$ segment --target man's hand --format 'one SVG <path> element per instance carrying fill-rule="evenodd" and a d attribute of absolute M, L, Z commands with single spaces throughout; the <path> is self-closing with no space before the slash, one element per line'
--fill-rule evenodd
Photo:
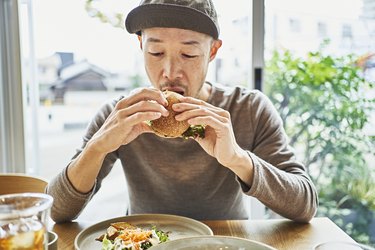
<path fill-rule="evenodd" d="M 234 134 L 229 112 L 201 100 L 190 97 L 185 97 L 180 101 L 182 103 L 174 104 L 172 108 L 176 111 L 182 113 L 174 117 L 178 120 L 187 120 L 190 125 L 206 125 L 205 130 L 205 138 L 194 138 L 208 154 L 216 158 L 220 164 L 227 167 L 237 174 L 243 181 L 249 185 L 251 185 L 253 173 L 253 166 L 252 161 L 248 155 L 237 143 Z"/>
<path fill-rule="evenodd" d="M 167 116 L 168 112 L 163 105 L 167 105 L 166 100 L 161 91 L 151 88 L 138 89 L 133 92 L 127 97 L 120 100 L 116 105 L 114 109 L 101 127 L 88 142 L 86 146 L 78 157 L 72 161 L 68 168 L 68 177 L 74 188 L 80 192 L 85 193 L 89 192 L 94 185 L 96 179 L 104 160 L 105 156 L 109 153 L 130 142 L 143 133 L 152 132 L 151 128 L 146 123 L 147 120 L 153 120 L 158 118 L 162 115 Z"/>
<path fill-rule="evenodd" d="M 152 132 L 152 130 L 146 123 L 146 121 L 158 119 L 161 116 L 168 116 L 168 112 L 163 105 L 167 105 L 167 101 L 161 91 L 153 88 L 140 88 L 142 89 L 137 89 L 130 93 L 130 95 L 120 100 L 116 105 L 112 112 L 98 131 L 94 135 L 90 141 L 90 146 L 99 152 L 106 154 L 115 150 L 121 146 L 129 143 L 143 133 Z"/>

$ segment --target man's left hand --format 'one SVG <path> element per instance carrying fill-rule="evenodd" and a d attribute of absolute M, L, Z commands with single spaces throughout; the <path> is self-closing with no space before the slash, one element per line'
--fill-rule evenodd
<path fill-rule="evenodd" d="M 205 125 L 205 138 L 194 138 L 208 154 L 216 158 L 220 164 L 230 168 L 231 164 L 238 158 L 236 157 L 243 155 L 244 151 L 237 143 L 234 134 L 229 111 L 221 109 L 201 100 L 190 97 L 184 97 L 180 103 L 172 105 L 174 110 L 181 113 L 175 117 L 178 120 L 187 120 L 190 125 Z"/>

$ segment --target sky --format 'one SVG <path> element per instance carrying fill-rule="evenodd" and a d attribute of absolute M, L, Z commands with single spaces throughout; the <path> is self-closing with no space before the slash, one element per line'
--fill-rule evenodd
<path fill-rule="evenodd" d="M 292 12 L 297 12 L 304 13 L 307 15 L 318 15 L 322 17 L 328 17 L 344 19 L 357 19 L 361 12 L 362 4 L 362 0 L 265 0 L 266 8 L 270 7 L 275 9 Z"/>
<path fill-rule="evenodd" d="M 81 60 L 86 59 L 92 63 L 111 71 L 120 71 L 129 66 L 127 62 L 140 57 L 140 51 L 136 37 L 127 33 L 127 31 L 101 22 L 96 18 L 90 17 L 84 8 L 85 0 L 28 0 L 33 2 L 33 21 L 36 58 L 42 58 L 50 56 L 56 51 L 67 52 L 73 52 L 77 60 Z M 282 10 L 297 11 L 303 11 L 309 14 L 327 15 L 340 18 L 351 18 L 357 16 L 360 11 L 361 4 L 361 0 L 281 0 L 266 0 L 266 8 L 274 8 Z M 231 20 L 237 17 L 246 15 L 250 6 L 250 0 L 214 0 L 219 17 L 219 21 L 221 28 L 222 38 L 225 38 L 222 50 L 225 50 L 226 43 L 236 42 L 235 38 L 230 30 L 229 24 Z M 128 13 L 134 6 L 138 5 L 139 0 L 98 0 L 96 7 L 107 13 L 119 12 L 122 13 Z M 341 10 L 336 12 L 338 4 Z"/>
<path fill-rule="evenodd" d="M 136 36 L 128 34 L 126 30 L 119 28 L 115 28 L 109 24 L 100 22 L 97 18 L 93 18 L 89 16 L 85 9 L 85 0 L 28 0 L 32 1 L 33 9 L 33 24 L 36 58 L 44 58 L 53 54 L 57 51 L 64 52 L 73 52 L 77 61 L 86 59 L 90 62 L 110 71 L 121 71 L 125 68 L 131 67 L 126 63 L 141 58 L 137 37 Z M 249 5 L 248 0 L 237 0 L 237 4 L 236 8 L 227 8 L 228 0 L 218 0 L 215 5 L 219 13 L 226 13 L 219 17 L 223 31 L 227 27 L 225 20 L 233 19 L 241 15 L 245 15 Z M 139 0 L 100 0 L 95 2 L 95 7 L 106 13 L 111 14 L 115 12 L 127 14 L 131 9 L 139 4 Z"/>
<path fill-rule="evenodd" d="M 100 22 L 97 18 L 93 18 L 88 15 L 84 8 L 84 0 L 34 0 L 34 18 L 35 42 L 36 58 L 42 58 L 52 55 L 55 51 L 70 52 L 74 52 L 77 60 L 84 59 L 108 69 L 117 70 L 121 70 L 124 66 L 124 62 L 127 57 L 129 59 L 134 57 L 135 53 L 140 51 L 133 49 L 138 47 L 136 36 L 128 34 L 125 30 L 119 28 L 115 28 L 109 24 Z"/>

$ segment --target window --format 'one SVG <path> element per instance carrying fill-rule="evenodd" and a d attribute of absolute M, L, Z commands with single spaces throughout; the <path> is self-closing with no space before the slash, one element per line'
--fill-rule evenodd
<path fill-rule="evenodd" d="M 63 169 L 75 153 L 75 149 L 81 145 L 81 138 L 88 123 L 96 111 L 103 103 L 136 87 L 148 85 L 148 80 L 143 68 L 143 60 L 136 37 L 117 27 L 117 13 L 125 14 L 133 7 L 139 4 L 139 0 L 121 1 L 108 0 L 104 1 L 48 0 L 25 0 L 20 3 L 20 15 L 21 28 L 23 81 L 25 128 L 26 167 L 24 171 L 50 179 Z M 249 17 L 251 4 L 246 0 L 237 0 L 235 5 L 223 0 L 216 0 L 215 4 L 218 11 L 222 37 L 225 41 L 216 60 L 210 66 L 207 80 L 224 84 L 249 85 L 251 61 L 250 30 L 251 21 Z M 90 17 L 99 9 L 104 15 L 110 17 L 107 23 L 102 19 Z M 116 169 L 113 176 L 123 182 L 123 178 Z M 91 7 L 85 6 L 86 2 L 91 4 Z M 1 108 L 0 115 L 5 113 Z"/>
<path fill-rule="evenodd" d="M 299 20 L 297 19 L 291 18 L 290 20 L 289 18 L 289 23 L 290 31 L 293 33 L 300 33 L 301 31 L 301 25 Z"/>
<path fill-rule="evenodd" d="M 369 244 L 375 244 L 374 231 L 368 230 L 370 223 L 364 214 L 374 214 L 373 199 L 365 194 L 375 189 L 374 143 L 375 129 L 375 111 L 370 109 L 374 107 L 375 89 L 365 82 L 375 82 L 375 35 L 375 2 L 371 0 L 318 0 L 314 1 L 306 0 L 266 0 L 265 9 L 265 46 L 266 76 L 265 89 L 281 115 L 292 145 L 296 150 L 298 159 L 305 164 L 307 170 L 320 193 L 320 205 L 318 216 L 328 216 L 356 240 Z M 354 220 L 348 219 L 355 214 L 362 214 Z M 282 24 L 288 24 L 289 30 Z"/>
<path fill-rule="evenodd" d="M 361 17 L 370 19 L 374 19 L 375 17 L 375 2 L 372 0 L 363 0 L 363 4 Z"/>
<path fill-rule="evenodd" d="M 352 33 L 352 27 L 350 25 L 346 24 L 345 23 L 342 27 L 342 38 L 352 38 L 353 34 Z"/>
<path fill-rule="evenodd" d="M 23 45 L 31 52 L 34 48 L 35 54 L 29 53 L 23 55 L 24 68 L 27 78 L 27 95 L 31 97 L 40 96 L 37 104 L 27 103 L 26 114 L 31 119 L 26 119 L 27 135 L 39 149 L 30 154 L 28 171 L 38 173 L 49 179 L 59 172 L 68 163 L 76 148 L 80 146 L 81 136 L 91 118 L 101 104 L 118 95 L 126 93 L 135 87 L 148 85 L 148 80 L 143 67 L 143 60 L 136 37 L 110 23 L 104 23 L 98 18 L 89 17 L 98 10 L 112 19 L 118 13 L 126 14 L 131 8 L 139 4 L 137 0 L 127 1 L 120 4 L 116 1 L 93 2 L 87 13 L 85 9 L 85 1 L 68 0 L 64 1 L 52 0 L 40 0 L 36 1 L 24 1 L 23 6 L 27 15 L 21 15 L 21 20 L 26 26 L 31 28 L 27 31 L 23 30 Z M 250 6 L 246 0 L 237 0 L 236 8 L 227 8 L 226 1 L 216 1 L 215 3 L 219 16 L 222 38 L 225 41 L 216 60 L 211 64 L 207 80 L 224 84 L 240 84 L 245 86 L 249 84 L 250 52 L 251 46 L 238 46 L 238 39 L 243 44 L 250 44 L 249 12 Z M 35 70 L 35 79 L 31 78 L 33 65 L 28 64 L 36 60 Z M 33 92 L 31 86 L 38 86 Z M 69 18 L 65 17 L 69 12 Z"/>
<path fill-rule="evenodd" d="M 326 38 L 327 36 L 327 26 L 326 24 L 322 22 L 318 22 L 317 25 L 317 29 L 318 37 L 321 38 Z"/>

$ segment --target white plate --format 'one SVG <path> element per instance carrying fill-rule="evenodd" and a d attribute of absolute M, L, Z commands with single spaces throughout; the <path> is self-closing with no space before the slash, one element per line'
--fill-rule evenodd
<path fill-rule="evenodd" d="M 276 250 L 276 249 L 263 243 L 255 241 L 242 238 L 226 236 L 195 236 L 197 237 L 192 237 L 170 241 L 158 245 L 151 248 L 153 250 Z"/>
<path fill-rule="evenodd" d="M 179 239 L 194 236 L 213 235 L 212 230 L 206 225 L 196 220 L 181 216 L 162 214 L 143 214 L 139 215 L 133 215 L 115 218 L 103 221 L 93 225 L 83 230 L 76 236 L 74 244 L 75 244 L 75 249 L 80 250 L 101 250 L 101 242 L 94 240 L 104 233 L 111 223 L 120 222 L 127 222 L 141 228 L 149 229 L 153 226 L 155 226 L 159 229 L 169 233 L 170 240 Z"/>

